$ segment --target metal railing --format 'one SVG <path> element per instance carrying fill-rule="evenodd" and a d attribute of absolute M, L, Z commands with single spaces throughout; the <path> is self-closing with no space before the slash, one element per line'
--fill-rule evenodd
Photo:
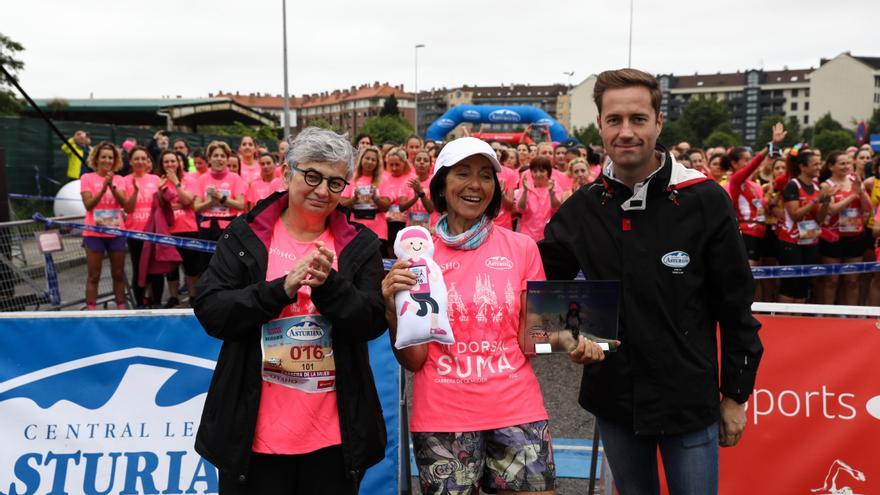
<path fill-rule="evenodd" d="M 47 230 L 45 224 L 30 219 L 0 223 L 0 311 L 31 311 L 69 309 L 82 309 L 86 302 L 84 289 L 87 276 L 86 256 L 82 244 L 82 232 L 74 229 L 53 229 L 59 232 L 63 249 L 57 252 L 45 254 L 41 251 L 36 238 L 36 234 Z M 97 302 L 101 306 L 113 301 L 112 284 L 109 265 L 105 263 L 102 269 Z M 81 221 L 83 217 L 58 217 L 57 220 Z M 126 270 L 131 270 L 127 261 Z"/>

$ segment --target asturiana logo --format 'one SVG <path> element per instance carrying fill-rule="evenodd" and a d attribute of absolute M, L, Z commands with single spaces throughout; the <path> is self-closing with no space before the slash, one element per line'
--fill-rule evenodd
<path fill-rule="evenodd" d="M 480 119 L 480 112 L 475 110 L 465 110 L 462 114 L 463 118 L 468 119 Z"/>
<path fill-rule="evenodd" d="M 490 122 L 521 122 L 521 116 L 517 112 L 507 109 L 500 109 L 490 113 L 488 117 Z"/>
<path fill-rule="evenodd" d="M 493 256 L 485 260 L 485 266 L 491 269 L 500 270 L 509 270 L 513 268 L 513 262 L 509 259 L 503 256 Z"/>
<path fill-rule="evenodd" d="M 437 125 L 442 127 L 449 128 L 453 127 L 456 125 L 454 121 L 448 118 L 442 118 L 437 121 Z"/>
<path fill-rule="evenodd" d="M 287 336 L 290 338 L 300 340 L 318 340 L 324 336 L 324 330 L 314 322 L 306 320 L 290 327 L 287 332 Z"/>
<path fill-rule="evenodd" d="M 690 260 L 690 256 L 686 252 L 680 251 L 674 251 L 666 254 L 661 258 L 661 262 L 666 266 L 673 268 L 684 268 L 689 264 Z"/>
<path fill-rule="evenodd" d="M 554 124 L 555 123 L 552 119 L 546 118 L 542 118 L 535 122 L 536 125 L 545 126 L 550 126 Z"/>

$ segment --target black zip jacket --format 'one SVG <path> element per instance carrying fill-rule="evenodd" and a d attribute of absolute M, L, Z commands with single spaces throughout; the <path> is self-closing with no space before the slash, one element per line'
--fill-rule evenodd
<path fill-rule="evenodd" d="M 551 218 L 539 247 L 548 279 L 573 279 L 580 269 L 588 280 L 620 280 L 622 289 L 619 322 L 620 348 L 600 363 L 585 366 L 578 402 L 598 417 L 631 425 L 636 434 L 656 435 L 684 433 L 706 427 L 719 419 L 719 392 L 743 404 L 751 394 L 763 348 L 757 333 L 761 325 L 751 315 L 754 283 L 732 204 L 725 190 L 701 174 L 679 165 L 664 149 L 663 165 L 635 197 L 628 187 L 610 177 L 613 169 L 608 164 L 598 182 L 578 190 Z M 722 383 L 718 383 L 717 329 L 720 323 Z"/>
<path fill-rule="evenodd" d="M 236 218 L 223 233 L 208 268 L 199 281 L 194 311 L 208 335 L 224 340 L 206 399 L 195 443 L 196 451 L 221 470 L 231 473 L 241 482 L 246 481 L 261 391 L 261 325 L 279 316 L 283 307 L 293 302 L 283 290 L 284 277 L 266 282 L 268 250 L 275 222 L 288 204 L 287 191 L 273 194 L 248 214 Z M 380 290 L 383 271 L 379 240 L 374 233 L 358 224 L 350 224 L 341 211 L 334 211 L 330 217 L 330 228 L 334 236 L 339 271 L 332 270 L 324 284 L 312 290 L 312 300 L 319 312 L 331 322 L 333 330 L 332 346 L 335 357 L 337 398 L 343 452 L 347 476 L 352 480 L 353 494 L 366 469 L 383 459 L 386 442 L 386 429 L 369 362 L 367 342 L 383 334 L 387 327 Z"/>

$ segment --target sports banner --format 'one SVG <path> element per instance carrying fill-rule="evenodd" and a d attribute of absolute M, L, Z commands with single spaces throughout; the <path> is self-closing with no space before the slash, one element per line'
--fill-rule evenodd
<path fill-rule="evenodd" d="M 880 494 L 880 328 L 876 319 L 758 316 L 763 325 L 760 334 L 765 351 L 758 373 L 755 390 L 748 403 L 747 414 L 748 423 L 742 441 L 735 447 L 721 449 L 721 493 L 801 494 L 805 495 Z"/>
<path fill-rule="evenodd" d="M 159 314 L 108 312 L 29 314 L 26 318 L 13 314 L 0 316 L 0 437 L 0 495 L 45 493 L 120 494 L 149 494 L 218 493 L 216 469 L 194 452 L 193 445 L 206 392 L 221 343 L 206 335 L 193 315 L 180 311 Z M 371 361 L 383 403 L 389 442 L 385 460 L 367 473 L 361 494 L 395 493 L 397 489 L 398 411 L 398 368 L 386 337 L 370 342 Z"/>

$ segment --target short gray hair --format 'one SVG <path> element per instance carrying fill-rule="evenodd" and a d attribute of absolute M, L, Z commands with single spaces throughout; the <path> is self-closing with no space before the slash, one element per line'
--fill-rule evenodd
<path fill-rule="evenodd" d="M 338 134 L 334 131 L 316 127 L 306 127 L 295 138 L 289 141 L 290 146 L 285 158 L 288 168 L 287 174 L 289 179 L 293 166 L 307 162 L 345 163 L 346 167 L 345 179 L 349 180 L 353 176 L 355 167 L 355 150 L 349 142 L 346 134 Z"/>

